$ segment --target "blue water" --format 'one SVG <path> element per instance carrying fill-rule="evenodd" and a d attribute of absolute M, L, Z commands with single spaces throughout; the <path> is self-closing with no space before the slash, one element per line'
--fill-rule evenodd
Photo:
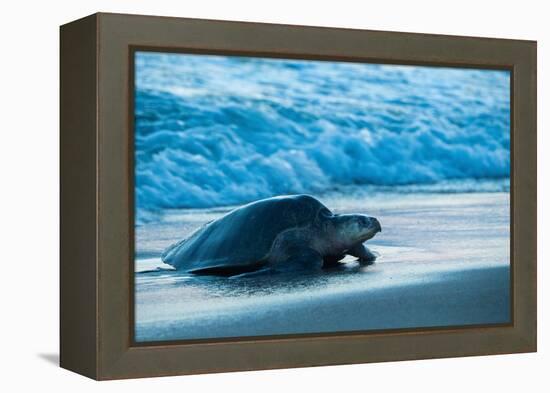
<path fill-rule="evenodd" d="M 449 180 L 508 179 L 510 172 L 510 73 L 506 71 L 387 65 L 137 52 L 136 57 L 135 141 L 136 145 L 136 202 L 139 222 L 148 212 L 169 208 L 195 208 L 236 205 L 260 198 L 289 193 L 320 193 L 356 185 L 393 186 L 439 184 L 448 192 Z"/>

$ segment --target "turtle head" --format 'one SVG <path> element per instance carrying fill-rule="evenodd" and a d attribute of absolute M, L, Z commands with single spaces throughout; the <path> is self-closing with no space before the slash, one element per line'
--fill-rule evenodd
<path fill-rule="evenodd" d="M 380 223 L 376 218 L 361 214 L 340 214 L 338 215 L 334 215 L 330 220 L 333 228 L 332 235 L 338 242 L 344 246 L 348 246 L 369 240 L 382 230 Z"/>

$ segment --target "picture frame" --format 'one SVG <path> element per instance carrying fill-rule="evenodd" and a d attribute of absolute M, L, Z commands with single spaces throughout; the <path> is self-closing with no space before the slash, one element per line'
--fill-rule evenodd
<path fill-rule="evenodd" d="M 536 201 L 537 189 L 536 156 L 536 41 L 377 31 L 100 13 L 60 26 L 60 176 L 61 180 L 60 197 L 60 366 L 69 370 L 99 380 L 360 363 L 528 352 L 536 352 L 537 332 L 536 281 Z M 406 65 L 458 66 L 464 68 L 506 69 L 511 71 L 511 97 L 510 246 L 512 323 L 499 325 L 403 329 L 387 331 L 231 338 L 182 342 L 136 343 L 132 335 L 134 319 L 133 262 L 134 243 L 133 54 L 139 49 L 201 54 L 221 54 L 296 59 L 326 60 Z"/>

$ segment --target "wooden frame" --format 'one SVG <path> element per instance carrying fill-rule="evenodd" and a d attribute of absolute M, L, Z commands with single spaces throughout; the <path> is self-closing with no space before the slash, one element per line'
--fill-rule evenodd
<path fill-rule="evenodd" d="M 108 379 L 385 361 L 526 352 L 536 351 L 536 42 L 527 41 L 247 23 L 99 13 L 65 25 L 61 27 L 61 314 L 61 366 L 95 379 Z M 136 48 L 161 48 L 168 51 L 237 54 L 274 57 L 341 60 L 399 64 L 415 64 L 510 69 L 512 77 L 511 264 L 513 323 L 508 325 L 398 330 L 366 333 L 231 339 L 149 345 L 135 345 L 130 328 L 133 315 L 133 154 L 132 135 L 130 58 Z"/>

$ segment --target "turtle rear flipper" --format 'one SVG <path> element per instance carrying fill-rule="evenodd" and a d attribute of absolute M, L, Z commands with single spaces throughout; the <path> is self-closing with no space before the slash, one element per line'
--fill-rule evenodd
<path fill-rule="evenodd" d="M 220 264 L 206 267 L 189 270 L 189 273 L 200 275 L 212 275 L 216 276 L 229 277 L 236 276 L 256 271 L 262 268 L 263 264 L 250 264 L 240 265 Z"/>
<path fill-rule="evenodd" d="M 261 269 L 253 271 L 230 276 L 229 279 L 254 278 L 257 277 L 264 277 L 270 275 L 279 273 L 278 271 L 270 267 L 266 267 Z"/>

